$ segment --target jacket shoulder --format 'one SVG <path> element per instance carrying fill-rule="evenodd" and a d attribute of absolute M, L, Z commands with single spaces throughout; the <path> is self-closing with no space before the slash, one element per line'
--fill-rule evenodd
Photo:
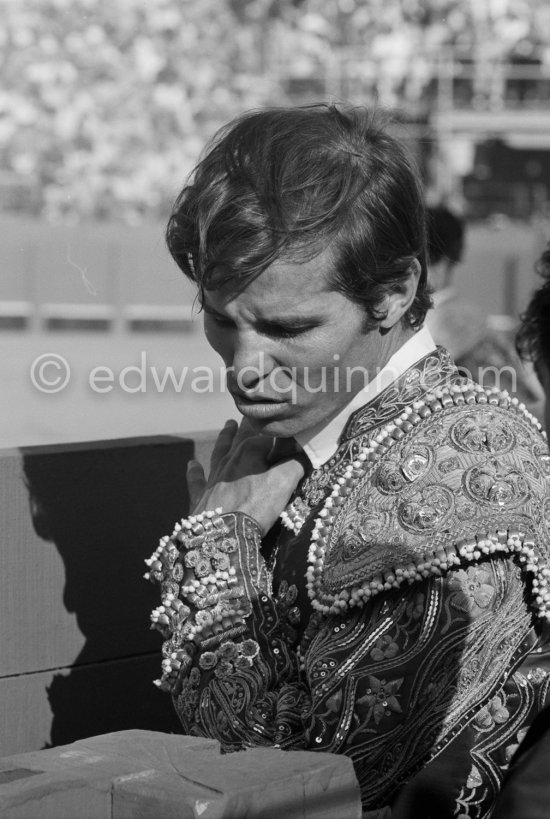
<path fill-rule="evenodd" d="M 317 549 L 323 550 L 323 573 L 317 584 L 318 597 L 329 599 L 347 589 L 384 586 L 387 577 L 424 577 L 433 569 L 443 570 L 487 552 L 510 552 L 509 539 L 516 536 L 531 549 L 541 572 L 547 563 L 550 532 L 550 460 L 546 441 L 538 421 L 507 395 L 471 387 L 442 389 L 418 402 L 383 428 L 351 464 L 316 525 Z"/>

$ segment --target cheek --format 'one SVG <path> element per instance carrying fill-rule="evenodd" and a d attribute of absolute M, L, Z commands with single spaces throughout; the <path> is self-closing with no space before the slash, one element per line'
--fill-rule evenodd
<path fill-rule="evenodd" d="M 303 381 L 305 377 L 311 385 L 325 382 L 328 386 L 335 381 L 342 386 L 349 370 L 362 370 L 365 362 L 365 337 L 359 330 L 355 333 L 333 333 L 328 337 L 319 336 L 300 350 L 295 351 L 292 356 L 287 356 L 285 363 L 297 365 L 298 380 Z"/>
<path fill-rule="evenodd" d="M 223 358 L 228 357 L 230 346 L 230 340 L 227 335 L 206 316 L 205 315 L 203 327 L 206 339 L 212 348 Z"/>

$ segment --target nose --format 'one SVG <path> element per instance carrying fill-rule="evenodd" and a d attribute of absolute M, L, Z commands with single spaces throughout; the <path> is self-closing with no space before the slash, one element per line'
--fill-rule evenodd
<path fill-rule="evenodd" d="M 234 347 L 232 364 L 233 370 L 233 377 L 236 381 L 238 388 L 244 391 L 253 391 L 261 386 L 273 368 L 273 361 L 264 348 L 256 334 L 247 334 L 236 338 Z"/>

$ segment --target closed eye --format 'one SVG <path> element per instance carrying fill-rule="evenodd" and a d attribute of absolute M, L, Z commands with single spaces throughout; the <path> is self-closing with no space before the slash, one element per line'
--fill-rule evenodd
<path fill-rule="evenodd" d="M 229 318 L 208 307 L 205 305 L 203 305 L 203 309 L 204 313 L 214 320 L 217 324 L 225 326 L 233 326 L 233 321 Z"/>
<path fill-rule="evenodd" d="M 292 339 L 304 334 L 318 326 L 318 321 L 305 323 L 296 321 L 295 323 L 291 321 L 283 323 L 261 320 L 259 320 L 256 325 L 258 332 L 273 338 Z M 233 320 L 203 303 L 204 313 L 210 317 L 218 326 L 231 327 L 235 326 Z"/>
<path fill-rule="evenodd" d="M 305 325 L 290 325 L 290 326 L 272 323 L 264 323 L 258 328 L 263 334 L 278 338 L 284 338 L 288 339 L 295 338 L 306 333 L 316 325 L 309 324 Z"/>

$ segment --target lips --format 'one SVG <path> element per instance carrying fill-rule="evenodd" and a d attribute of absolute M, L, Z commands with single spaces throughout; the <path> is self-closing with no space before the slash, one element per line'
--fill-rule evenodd
<path fill-rule="evenodd" d="M 286 404 L 285 400 L 279 400 L 267 399 L 263 397 L 250 398 L 239 393 L 232 392 L 232 396 L 237 410 L 244 416 L 259 423 L 285 414 Z"/>
<path fill-rule="evenodd" d="M 229 390 L 235 403 L 241 403 L 249 405 L 255 404 L 274 405 L 285 403 L 284 399 L 275 399 L 260 395 L 253 397 L 243 393 L 233 390 Z"/>

